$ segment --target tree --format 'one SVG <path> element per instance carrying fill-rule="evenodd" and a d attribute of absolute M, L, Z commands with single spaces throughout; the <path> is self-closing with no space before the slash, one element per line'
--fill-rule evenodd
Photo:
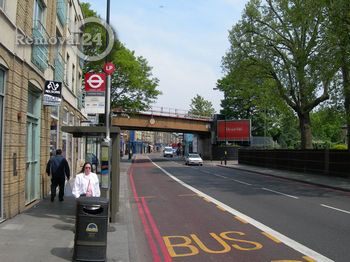
<path fill-rule="evenodd" d="M 328 7 L 328 11 L 330 22 L 329 30 L 329 34 L 332 40 L 331 45 L 336 52 L 336 57 L 335 64 L 339 65 L 340 73 L 342 77 L 342 82 L 344 98 L 344 106 L 346 114 L 345 120 L 347 127 L 347 137 L 348 145 L 347 147 L 350 151 L 350 37 L 349 39 L 350 31 L 350 1 L 346 0 L 327 0 Z"/>
<path fill-rule="evenodd" d="M 272 136 L 276 132 L 273 123 L 277 121 L 281 114 L 286 110 L 286 106 L 280 98 L 274 94 L 273 89 L 274 84 L 271 80 L 267 80 L 262 77 L 259 71 L 260 69 L 249 65 L 249 60 L 242 60 L 231 67 L 224 77 L 218 80 L 216 87 L 224 93 L 224 98 L 221 104 L 222 108 L 221 113 L 225 115 L 227 119 L 250 119 L 252 124 L 252 136 Z"/>
<path fill-rule="evenodd" d="M 329 91 L 336 68 L 332 63 L 333 53 L 327 42 L 326 31 L 329 22 L 323 1 L 315 0 L 266 0 L 266 4 L 262 5 L 260 0 L 251 0 L 246 7 L 241 21 L 235 25 L 229 33 L 229 40 L 231 44 L 231 48 L 225 56 L 223 62 L 224 69 L 228 70 L 235 64 L 244 59 L 249 61 L 250 65 L 258 68 L 264 78 L 274 81 L 275 93 L 281 97 L 289 107 L 291 107 L 298 117 L 301 140 L 301 148 L 312 148 L 312 143 L 310 119 L 310 112 L 318 105 L 329 98 Z"/>
<path fill-rule="evenodd" d="M 191 103 L 189 113 L 193 115 L 200 116 L 204 116 L 211 117 L 215 112 L 215 110 L 211 102 L 206 100 L 201 96 L 197 94 L 192 100 L 191 98 Z"/>
<path fill-rule="evenodd" d="M 141 56 L 137 57 L 134 52 L 128 49 L 117 39 L 114 40 L 112 51 L 107 55 L 107 60 L 113 62 L 116 67 L 116 71 L 112 74 L 111 89 L 111 107 L 121 109 L 125 111 L 138 111 L 148 109 L 150 106 L 161 93 L 157 88 L 158 86 L 159 80 L 152 75 L 152 67 L 149 66 L 147 60 Z M 92 39 L 98 35 L 102 36 L 97 39 L 102 41 L 92 41 L 91 45 L 84 46 L 84 53 L 88 55 L 93 55 L 100 54 L 104 51 L 106 44 L 106 33 L 104 28 L 98 25 L 89 23 L 84 28 L 84 33 L 89 33 L 92 35 Z M 86 62 L 84 66 L 84 72 L 101 72 L 106 59 L 102 59 L 94 62 Z M 97 17 L 97 13 L 91 9 L 89 3 L 82 3 L 81 6 L 85 17 Z"/>

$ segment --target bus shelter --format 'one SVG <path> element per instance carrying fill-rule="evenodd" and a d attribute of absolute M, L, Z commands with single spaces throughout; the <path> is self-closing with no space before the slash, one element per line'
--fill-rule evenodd
<path fill-rule="evenodd" d="M 101 190 L 101 194 L 110 199 L 109 200 L 110 206 L 109 210 L 110 210 L 109 218 L 110 222 L 115 223 L 116 221 L 117 212 L 119 211 L 119 198 L 120 176 L 120 127 L 111 126 L 110 129 L 110 135 L 111 141 L 107 144 L 103 142 L 101 144 L 102 147 L 104 147 L 106 153 L 101 154 L 108 156 L 107 167 L 105 163 L 101 168 L 101 172 L 108 170 L 108 185 L 105 190 Z M 101 138 L 101 141 L 106 135 L 106 127 L 102 126 L 62 126 L 62 131 L 73 135 L 73 137 L 86 138 Z M 103 157 L 101 155 L 100 159 Z"/>

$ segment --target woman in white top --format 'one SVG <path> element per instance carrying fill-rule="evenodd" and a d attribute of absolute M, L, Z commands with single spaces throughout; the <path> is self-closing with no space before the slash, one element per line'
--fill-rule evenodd
<path fill-rule="evenodd" d="M 96 174 L 92 172 L 92 164 L 89 162 L 85 162 L 81 171 L 75 178 L 74 187 L 73 185 L 72 194 L 77 198 L 81 197 L 79 196 L 95 197 L 99 197 L 100 193 L 99 180 Z"/>

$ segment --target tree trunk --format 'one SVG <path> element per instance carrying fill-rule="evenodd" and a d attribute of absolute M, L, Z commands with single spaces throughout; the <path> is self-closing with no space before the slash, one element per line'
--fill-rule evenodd
<path fill-rule="evenodd" d="M 301 149 L 311 149 L 313 148 L 312 144 L 311 125 L 310 120 L 310 116 L 309 112 L 303 113 L 298 114 L 299 120 L 299 124 L 301 139 Z"/>

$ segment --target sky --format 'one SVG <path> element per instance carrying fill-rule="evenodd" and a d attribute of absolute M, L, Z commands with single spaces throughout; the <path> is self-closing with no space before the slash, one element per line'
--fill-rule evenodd
<path fill-rule="evenodd" d="M 211 103 L 218 114 L 220 110 L 220 100 L 224 98 L 222 92 L 215 90 L 217 80 L 222 77 L 221 61 L 229 47 L 228 32 L 241 17 L 244 7 L 248 0 L 111 0 L 110 23 L 117 33 L 119 39 L 129 50 L 134 50 L 136 55 L 145 57 L 152 68 L 153 76 L 159 79 L 159 85 L 157 89 L 163 92 L 152 106 L 185 110 L 190 110 L 191 100 L 198 94 Z M 107 0 L 81 0 L 90 3 L 92 8 L 103 18 L 105 18 Z"/>

